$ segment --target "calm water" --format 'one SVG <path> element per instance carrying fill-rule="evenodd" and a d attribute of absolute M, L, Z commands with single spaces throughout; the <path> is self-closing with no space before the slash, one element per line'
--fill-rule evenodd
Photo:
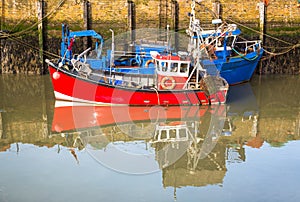
<path fill-rule="evenodd" d="M 223 106 L 203 107 L 126 107 L 58 106 L 64 103 L 54 101 L 51 83 L 47 75 L 42 77 L 6 75 L 0 75 L 0 202 L 24 202 L 107 201 L 258 201 L 300 201 L 300 171 L 300 76 L 272 76 L 254 77 L 251 83 L 231 87 L 228 104 Z"/>

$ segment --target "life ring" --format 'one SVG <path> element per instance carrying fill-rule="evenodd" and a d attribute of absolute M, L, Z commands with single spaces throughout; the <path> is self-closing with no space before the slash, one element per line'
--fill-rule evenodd
<path fill-rule="evenodd" d="M 154 60 L 149 60 L 145 63 L 145 67 L 149 67 L 149 64 L 152 63 L 154 64 Z"/>
<path fill-rule="evenodd" d="M 173 77 L 169 77 L 165 76 L 167 77 L 162 78 L 161 82 L 161 86 L 164 90 L 165 89 L 169 90 L 174 89 L 174 88 L 176 84 L 175 79 Z M 166 85 L 167 80 L 168 81 L 171 81 L 171 85 Z"/>

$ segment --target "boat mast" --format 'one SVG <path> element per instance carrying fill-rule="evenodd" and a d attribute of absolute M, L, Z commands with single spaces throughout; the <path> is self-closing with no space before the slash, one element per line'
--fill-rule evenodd
<path fill-rule="evenodd" d="M 202 43 L 203 45 L 204 40 L 201 33 L 203 31 L 200 25 L 200 20 L 196 18 L 195 11 L 195 0 L 192 0 L 191 7 L 190 19 L 189 30 L 187 31 L 191 38 L 190 39 L 191 41 L 189 42 L 193 45 L 193 49 L 197 49 L 199 50 L 201 46 Z"/>
<path fill-rule="evenodd" d="M 170 51 L 170 43 L 169 45 L 170 41 L 169 36 L 170 38 L 169 33 L 169 27 L 171 26 L 167 25 L 167 52 L 169 55 Z"/>
<path fill-rule="evenodd" d="M 111 75 L 111 69 L 114 65 L 114 51 L 115 47 L 114 40 L 114 32 L 111 28 L 110 30 L 112 33 L 112 43 L 111 47 L 112 45 L 111 49 L 110 62 L 110 77 Z"/>
<path fill-rule="evenodd" d="M 188 51 L 191 56 L 192 56 L 194 63 L 194 67 L 191 72 L 183 88 L 186 88 L 188 83 L 196 70 L 196 88 L 200 87 L 199 86 L 199 80 L 201 79 L 199 74 L 202 72 L 206 75 L 206 71 L 202 66 L 200 62 L 200 60 L 202 53 L 206 50 L 205 47 L 201 47 L 201 46 L 204 42 L 204 40 L 201 33 L 202 32 L 202 28 L 200 27 L 200 23 L 199 19 L 196 19 L 195 14 L 195 0 L 192 0 L 190 17 L 190 21 L 189 28 L 187 32 L 190 37 L 190 42 L 188 47 Z"/>

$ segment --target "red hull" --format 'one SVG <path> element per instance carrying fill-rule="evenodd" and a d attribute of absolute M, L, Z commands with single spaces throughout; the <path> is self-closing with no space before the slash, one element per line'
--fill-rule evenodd
<path fill-rule="evenodd" d="M 225 105 L 211 107 L 207 106 L 176 106 L 164 108 L 159 106 L 155 107 L 147 107 L 143 106 L 139 107 L 117 106 L 98 106 L 87 105 L 83 106 L 70 106 L 56 107 L 54 113 L 52 125 L 52 131 L 55 132 L 69 131 L 78 129 L 82 129 L 94 127 L 98 127 L 116 124 L 133 122 L 137 122 L 169 120 L 177 120 L 183 121 L 193 119 L 198 119 L 200 122 L 200 117 L 202 117 L 207 113 L 211 113 L 217 115 L 223 115 L 226 107 Z"/>
<path fill-rule="evenodd" d="M 223 90 L 209 96 L 208 97 L 203 90 L 166 90 L 144 89 L 138 89 L 119 86 L 114 86 L 109 84 L 97 82 L 93 82 L 84 78 L 78 77 L 66 71 L 61 70 L 57 71 L 57 69 L 49 65 L 49 69 L 56 99 L 84 102 L 99 104 L 126 105 L 165 105 L 204 105 L 225 103 L 226 100 L 227 90 Z"/>

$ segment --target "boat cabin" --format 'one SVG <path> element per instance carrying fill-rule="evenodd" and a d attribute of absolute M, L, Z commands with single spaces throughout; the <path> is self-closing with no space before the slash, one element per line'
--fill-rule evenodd
<path fill-rule="evenodd" d="M 188 57 L 177 56 L 171 55 L 161 55 L 157 52 L 153 51 L 155 52 L 151 52 L 152 57 L 155 65 L 157 77 L 157 88 L 160 90 L 171 90 L 176 89 L 178 90 L 183 89 L 188 79 L 189 75 L 189 69 L 191 62 Z"/>

